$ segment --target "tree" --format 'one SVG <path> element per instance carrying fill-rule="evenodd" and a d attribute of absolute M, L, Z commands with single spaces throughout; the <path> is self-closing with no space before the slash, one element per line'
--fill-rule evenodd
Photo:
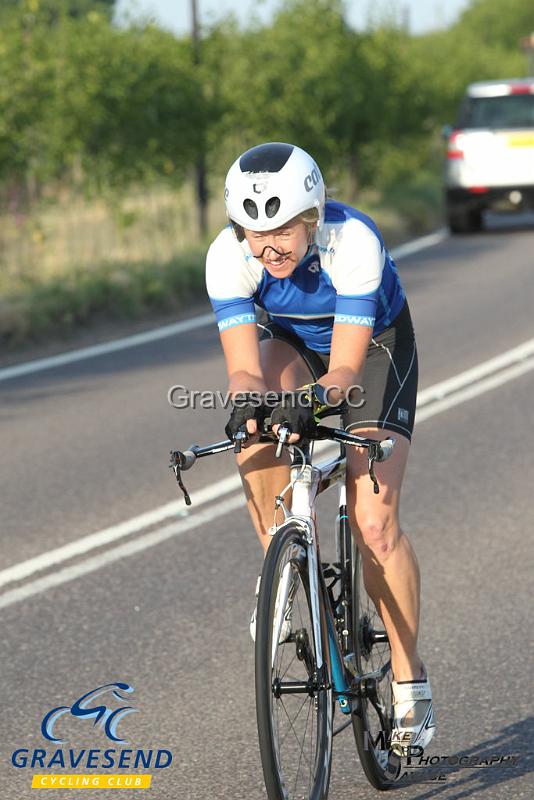
<path fill-rule="evenodd" d="M 0 180 L 22 181 L 28 177 L 40 183 L 81 172 L 85 182 L 113 185 L 159 176 L 181 181 L 198 152 L 198 132 L 206 123 L 206 110 L 198 77 L 194 74 L 189 45 L 156 28 L 120 30 L 98 13 L 82 18 L 63 17 L 51 28 L 42 16 L 14 15 L 0 31 Z"/>
<path fill-rule="evenodd" d="M 491 47 L 498 47 L 512 51 L 518 50 L 520 38 L 527 36 L 534 32 L 534 5 L 532 0 L 507 0 L 506 5 L 500 0 L 475 0 L 461 15 L 451 32 L 468 33 L 472 38 L 473 42 L 477 41 Z"/>
<path fill-rule="evenodd" d="M 63 15 L 67 15 L 73 18 L 80 18 L 92 12 L 102 13 L 111 18 L 116 0 L 2 0 L 0 14 L 4 14 L 26 10 L 32 13 L 39 13 L 45 15 L 50 22 L 55 22 Z"/>
<path fill-rule="evenodd" d="M 204 44 L 204 59 L 212 77 L 213 91 L 219 102 L 225 109 L 211 129 L 211 143 L 224 141 L 223 147 L 213 148 L 227 165 L 240 151 L 261 141 L 282 140 L 293 142 L 309 150 L 325 170 L 345 157 L 359 131 L 363 131 L 363 111 L 358 102 L 364 67 L 359 56 L 357 34 L 350 30 L 344 18 L 342 3 L 337 0 L 292 0 L 276 15 L 272 25 L 255 27 L 240 33 L 230 20 L 207 37 Z"/>

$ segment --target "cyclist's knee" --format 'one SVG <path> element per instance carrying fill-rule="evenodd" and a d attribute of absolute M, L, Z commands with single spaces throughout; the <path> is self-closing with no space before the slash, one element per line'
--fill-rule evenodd
<path fill-rule="evenodd" d="M 397 547 L 402 533 L 400 529 L 396 518 L 388 515 L 384 516 L 376 515 L 365 515 L 358 519 L 357 526 L 364 546 L 376 560 L 382 563 L 389 559 Z"/>

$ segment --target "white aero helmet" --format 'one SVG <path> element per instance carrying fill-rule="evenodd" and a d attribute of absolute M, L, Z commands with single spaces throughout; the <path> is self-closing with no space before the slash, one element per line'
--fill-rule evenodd
<path fill-rule="evenodd" d="M 312 208 L 317 208 L 319 226 L 323 223 L 325 199 L 325 185 L 318 166 L 308 153 L 294 145 L 276 142 L 259 145 L 248 150 L 237 159 L 228 171 L 225 188 L 225 200 L 228 218 L 239 226 L 255 231 L 264 231 L 277 228 L 301 213 Z"/>

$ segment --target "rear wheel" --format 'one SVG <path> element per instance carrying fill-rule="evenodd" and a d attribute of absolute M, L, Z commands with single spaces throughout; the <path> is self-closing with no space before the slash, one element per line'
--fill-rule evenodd
<path fill-rule="evenodd" d="M 381 790 L 391 788 L 401 761 L 390 750 L 393 713 L 391 684 L 392 676 L 389 644 L 383 623 L 374 604 L 366 591 L 363 576 L 363 562 L 360 552 L 352 540 L 351 544 L 352 600 L 352 644 L 357 672 L 361 679 L 359 703 L 352 715 L 353 728 L 359 756 L 367 778 L 374 787 Z"/>
<path fill-rule="evenodd" d="M 291 525 L 276 532 L 266 555 L 261 580 L 257 612 L 255 662 L 257 719 L 261 757 L 268 800 L 322 800 L 327 797 L 331 769 L 333 705 L 331 684 L 327 661 L 320 667 L 311 610 L 306 544 L 301 529 Z M 325 641 L 324 613 L 321 609 L 320 638 Z M 290 634 L 284 626 L 289 617 L 291 621 Z"/>

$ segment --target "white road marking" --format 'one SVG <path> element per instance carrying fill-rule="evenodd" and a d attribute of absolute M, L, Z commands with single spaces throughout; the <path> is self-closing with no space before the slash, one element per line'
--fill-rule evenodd
<path fill-rule="evenodd" d="M 135 347 L 194 330 L 211 324 L 215 325 L 215 318 L 213 313 L 207 313 L 202 315 L 137 334 L 92 346 L 67 352 L 50 357 L 35 360 L 0 369 L 0 382 L 30 374 L 66 365 L 98 356 L 104 355 Z"/>
<path fill-rule="evenodd" d="M 46 552 L 5 569 L 0 572 L 0 587 L 12 582 L 20 580 L 47 568 L 88 552 L 146 528 L 171 517 L 179 515 L 185 517 L 188 513 L 183 498 L 181 498 L 126 521 L 78 539 L 63 546 Z M 233 491 L 240 487 L 241 483 L 240 476 L 236 474 L 195 492 L 191 492 L 192 503 L 195 508 Z"/>
<path fill-rule="evenodd" d="M 525 374 L 530 371 L 534 370 L 534 356 L 522 363 L 514 365 L 482 380 L 472 385 L 459 390 L 453 394 L 424 407 L 416 412 L 416 423 L 421 422 L 433 416 L 474 398 L 482 394 L 507 383 Z"/>
<path fill-rule="evenodd" d="M 534 338 L 533 338 L 512 349 L 507 351 L 476 366 L 419 392 L 417 399 L 417 409 L 421 408 L 426 405 L 442 399 L 464 387 L 472 384 L 491 374 L 495 373 L 516 362 L 523 362 L 534 354 Z"/>
<path fill-rule="evenodd" d="M 83 360 L 116 352 L 156 341 L 211 325 L 215 328 L 215 318 L 212 312 L 130 336 L 93 346 L 75 350 L 50 357 L 35 360 L 0 369 L 0 382 L 41 371 L 63 366 Z M 390 251 L 393 258 L 397 260 L 433 246 L 445 240 L 448 235 L 446 229 L 441 229 L 433 233 L 406 243 Z"/>
<path fill-rule="evenodd" d="M 445 227 L 430 234 L 399 246 L 390 251 L 394 260 L 400 260 L 400 259 L 416 253 L 420 251 L 436 245 L 449 238 L 449 232 Z"/>
<path fill-rule="evenodd" d="M 202 512 L 139 537 L 112 549 L 101 553 L 72 566 L 64 568 L 9 591 L 0 596 L 0 608 L 6 607 L 69 581 L 73 580 L 123 558 L 133 555 L 175 536 L 179 535 L 204 524 L 208 525 L 213 522 L 214 514 L 213 508 L 208 508 Z M 239 494 L 224 501 L 223 512 L 227 513 L 245 504 L 244 495 Z"/>
<path fill-rule="evenodd" d="M 214 500 L 218 500 L 242 487 L 239 474 L 234 474 L 202 489 L 190 492 L 192 506 L 187 507 L 181 493 L 179 499 L 125 521 L 36 556 L 0 571 L 0 587 L 26 578 L 31 575 L 118 540 L 175 516 L 186 517 L 195 515 L 198 507 Z M 314 451 L 317 455 L 323 455 L 333 445 L 329 442 L 317 442 Z"/>
<path fill-rule="evenodd" d="M 161 542 L 213 521 L 215 510 L 212 506 L 205 510 L 145 534 L 117 547 L 106 550 L 97 555 L 6 592 L 0 596 L 0 608 L 6 607 L 54 587 L 75 579 L 121 559 L 142 551 Z M 416 416 L 416 424 L 423 421 L 517 378 L 534 369 L 534 356 L 518 361 L 518 353 L 530 352 L 531 342 L 526 343 L 474 368 L 472 374 L 486 376 L 469 386 L 465 386 L 465 372 L 447 381 L 449 387 L 458 386 L 458 390 L 435 400 L 424 402 Z M 121 524 L 92 535 L 14 566 L 0 573 L 0 585 L 20 579 L 45 568 L 134 532 L 162 520 L 167 515 L 173 515 L 183 508 L 181 500 L 166 505 Z M 223 515 L 246 504 L 243 493 L 231 495 L 241 482 L 236 474 L 198 492 L 191 497 L 197 505 L 217 498 L 221 504 L 218 513 Z M 326 456 L 330 455 L 331 443 L 321 442 L 315 448 L 316 452 Z M 500 370 L 494 375 L 487 375 L 489 362 Z M 441 383 L 427 389 L 427 393 L 434 392 Z M 503 368 L 511 360 L 511 366 Z"/>

